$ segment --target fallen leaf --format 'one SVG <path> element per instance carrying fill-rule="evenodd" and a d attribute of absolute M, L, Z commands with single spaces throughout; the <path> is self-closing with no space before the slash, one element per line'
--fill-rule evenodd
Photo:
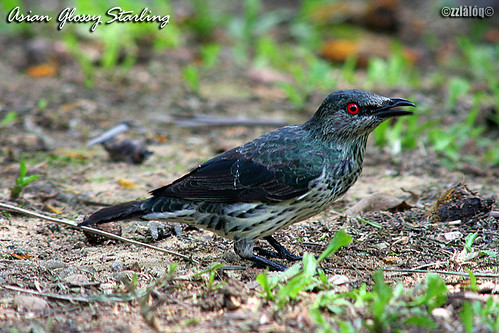
<path fill-rule="evenodd" d="M 336 62 L 343 62 L 348 58 L 352 56 L 359 56 L 359 51 L 360 47 L 359 42 L 356 41 L 339 39 L 340 40 L 332 40 L 325 43 L 321 51 L 321 55 L 329 60 Z"/>
<path fill-rule="evenodd" d="M 456 262 L 461 263 L 467 262 L 479 256 L 479 252 L 478 251 L 474 252 L 468 252 L 468 250 L 464 249 L 462 251 L 457 254 L 456 259 L 455 257 Z"/>
<path fill-rule="evenodd" d="M 338 39 L 326 41 L 323 46 L 320 53 L 323 57 L 334 62 L 343 62 L 351 57 L 357 58 L 357 66 L 362 67 L 366 67 L 370 59 L 376 57 L 384 59 L 389 59 L 393 54 L 392 39 L 385 37 L 381 37 L 371 34 L 365 34 L 355 39 Z M 401 55 L 405 60 L 411 64 L 414 64 L 418 62 L 420 57 L 419 53 L 415 50 L 405 46 L 402 46 Z"/>
<path fill-rule="evenodd" d="M 458 231 L 453 231 L 455 232 L 450 232 L 438 234 L 435 238 L 437 240 L 446 244 L 458 239 L 462 238 L 463 234 L 462 233 Z"/>
<path fill-rule="evenodd" d="M 11 253 L 11 255 L 14 259 L 23 260 L 27 259 L 32 258 L 32 255 L 25 253 L 27 254 L 21 254 Z"/>
<path fill-rule="evenodd" d="M 328 282 L 334 285 L 343 285 L 347 284 L 351 282 L 348 276 L 344 275 L 334 275 L 329 278 L 328 277 Z"/>
<path fill-rule="evenodd" d="M 388 257 L 384 257 L 383 260 L 386 264 L 396 264 L 399 260 L 399 258 L 394 256 L 386 256 Z"/>
<path fill-rule="evenodd" d="M 346 213 L 349 216 L 357 216 L 364 213 L 375 211 L 401 211 L 409 209 L 413 207 L 415 203 L 410 205 L 406 200 L 398 198 L 390 194 L 386 193 L 374 193 L 368 197 L 361 200 L 347 210 Z M 417 197 L 413 192 L 407 192 L 411 194 L 411 204 Z"/>
<path fill-rule="evenodd" d="M 55 76 L 56 72 L 56 68 L 54 65 L 47 63 L 35 66 L 31 66 L 27 68 L 27 72 L 30 76 L 35 78 L 42 77 L 50 77 Z"/>
<path fill-rule="evenodd" d="M 71 158 L 86 159 L 88 159 L 88 156 L 82 154 L 71 152 L 67 152 L 66 155 Z"/>
<path fill-rule="evenodd" d="M 60 214 L 62 213 L 64 209 L 58 209 L 49 204 L 45 204 L 47 205 L 45 207 L 51 212 L 56 214 Z"/>
<path fill-rule="evenodd" d="M 125 188 L 135 188 L 136 185 L 131 181 L 124 178 L 120 177 L 117 181 L 119 185 Z"/>
<path fill-rule="evenodd" d="M 160 143 L 164 143 L 168 142 L 168 138 L 166 136 L 158 134 L 158 135 L 155 136 L 156 141 Z"/>

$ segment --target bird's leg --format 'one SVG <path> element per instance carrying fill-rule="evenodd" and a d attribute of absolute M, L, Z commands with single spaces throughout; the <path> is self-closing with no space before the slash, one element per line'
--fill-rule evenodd
<path fill-rule="evenodd" d="M 278 263 L 272 261 L 268 259 L 257 256 L 253 252 L 254 247 L 253 242 L 245 238 L 242 238 L 234 241 L 234 250 L 240 257 L 254 262 L 256 266 L 266 268 L 267 266 L 270 270 L 279 271 L 284 271 L 288 268 Z"/>
<path fill-rule="evenodd" d="M 300 256 L 295 255 L 289 251 L 281 244 L 271 236 L 268 236 L 263 238 L 264 239 L 274 248 L 277 252 L 267 250 L 259 247 L 255 247 L 255 248 L 259 254 L 270 257 L 290 260 L 291 261 L 295 261 L 300 260 L 303 258 Z"/>

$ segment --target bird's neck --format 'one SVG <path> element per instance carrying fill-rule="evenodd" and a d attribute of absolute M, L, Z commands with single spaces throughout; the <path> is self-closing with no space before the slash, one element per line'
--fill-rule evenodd
<path fill-rule="evenodd" d="M 363 163 L 364 155 L 369 134 L 369 132 L 363 133 L 353 133 L 350 131 L 343 130 L 343 128 L 327 128 L 324 126 L 317 126 L 318 122 L 310 121 L 302 125 L 311 137 L 311 141 L 322 148 L 324 155 L 332 168 L 338 163 L 348 167 L 343 169 L 347 173 L 353 171 L 360 173 Z"/>
<path fill-rule="evenodd" d="M 360 167 L 362 166 L 368 137 L 368 134 L 348 140 L 336 140 L 330 141 L 329 147 L 333 150 L 337 150 L 339 153 L 339 159 L 345 161 L 349 161 Z"/>

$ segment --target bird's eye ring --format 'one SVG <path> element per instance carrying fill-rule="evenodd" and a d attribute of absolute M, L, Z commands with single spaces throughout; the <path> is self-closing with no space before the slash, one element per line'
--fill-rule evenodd
<path fill-rule="evenodd" d="M 347 110 L 349 114 L 355 115 L 359 112 L 360 108 L 359 108 L 358 104 L 354 103 L 349 103 L 347 107 Z"/>

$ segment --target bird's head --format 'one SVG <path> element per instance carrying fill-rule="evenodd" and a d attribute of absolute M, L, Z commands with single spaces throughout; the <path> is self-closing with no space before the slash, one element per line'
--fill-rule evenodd
<path fill-rule="evenodd" d="M 306 125 L 308 127 L 326 138 L 335 138 L 341 140 L 355 139 L 357 137 L 366 137 L 379 125 L 384 121 L 392 117 L 408 115 L 413 113 L 399 108 L 403 106 L 415 106 L 415 104 L 405 99 L 397 98 L 389 98 L 381 96 L 368 92 L 360 90 L 342 90 L 330 94 L 323 102 L 313 117 Z"/>

